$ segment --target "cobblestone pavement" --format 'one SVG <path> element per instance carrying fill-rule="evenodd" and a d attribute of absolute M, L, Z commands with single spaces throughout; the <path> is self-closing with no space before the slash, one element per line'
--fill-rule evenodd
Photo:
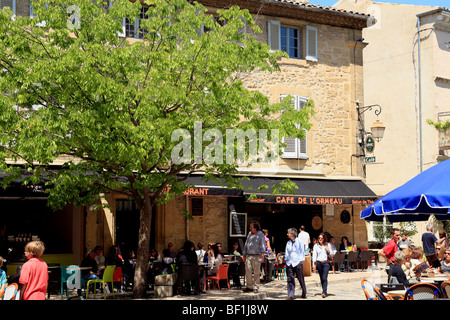
<path fill-rule="evenodd" d="M 361 280 L 365 278 L 374 283 L 381 283 L 386 282 L 387 276 L 384 270 L 384 263 L 378 263 L 379 269 L 377 270 L 370 269 L 361 271 L 359 270 L 348 272 L 329 273 L 328 280 L 328 295 L 325 299 L 321 297 L 322 289 L 320 282 L 319 276 L 316 272 L 309 276 L 305 277 L 305 281 L 307 290 L 307 299 L 300 299 L 302 293 L 297 279 L 296 282 L 296 301 L 325 300 L 365 300 L 361 285 Z M 155 297 L 153 291 L 149 291 L 146 298 L 141 300 L 164 301 L 168 301 L 173 300 L 177 301 L 190 300 L 194 301 L 211 300 L 285 300 L 287 297 L 287 287 L 286 280 L 282 279 L 277 279 L 261 285 L 258 293 L 243 293 L 240 289 L 232 287 L 231 290 L 224 289 L 218 290 L 207 290 L 207 294 L 195 295 L 176 295 L 172 297 L 159 298 Z M 114 299 L 112 294 L 107 294 L 107 300 L 113 299 L 120 300 L 134 300 L 131 292 L 117 293 L 116 291 Z M 80 298 L 76 296 L 76 290 L 70 291 L 70 300 L 79 300 Z M 96 293 L 95 300 L 104 300 L 103 293 Z M 52 294 L 49 300 L 61 300 L 61 296 Z M 90 295 L 88 300 L 94 300 L 94 296 Z M 65 295 L 62 300 L 67 300 Z"/>

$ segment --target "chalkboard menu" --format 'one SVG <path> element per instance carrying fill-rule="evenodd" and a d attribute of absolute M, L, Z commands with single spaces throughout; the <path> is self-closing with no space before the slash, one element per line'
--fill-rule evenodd
<path fill-rule="evenodd" d="M 230 237 L 239 237 L 246 236 L 247 217 L 247 213 L 241 213 L 231 212 L 230 215 Z"/>

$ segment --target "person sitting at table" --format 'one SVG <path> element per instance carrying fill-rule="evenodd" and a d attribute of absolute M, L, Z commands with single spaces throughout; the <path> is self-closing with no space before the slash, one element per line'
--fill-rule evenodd
<path fill-rule="evenodd" d="M 419 280 L 417 280 L 413 271 L 416 265 L 413 261 L 411 261 L 412 250 L 410 248 L 406 248 L 402 250 L 405 254 L 405 262 L 402 266 L 403 271 L 404 271 L 406 276 L 410 283 L 415 283 Z"/>
<path fill-rule="evenodd" d="M 234 241 L 232 245 L 232 249 L 229 254 L 230 255 L 235 257 L 232 257 L 232 260 L 237 260 L 237 263 L 230 264 L 228 272 L 233 282 L 233 286 L 240 288 L 241 288 L 241 285 L 239 275 L 239 268 L 241 263 L 243 263 L 241 258 L 239 259 L 237 258 L 242 256 L 242 255 L 239 251 L 239 245 L 237 241 Z"/>
<path fill-rule="evenodd" d="M 212 267 L 205 272 L 203 268 L 201 271 L 201 288 L 203 288 L 207 276 L 213 276 L 217 275 L 219 267 L 222 263 L 222 255 L 220 255 L 218 247 L 214 243 L 211 247 L 207 252 L 205 256 L 206 256 L 208 260 L 208 264 Z"/>
<path fill-rule="evenodd" d="M 390 270 L 389 268 L 388 283 L 397 283 L 402 284 L 406 287 L 404 288 L 409 288 L 410 284 L 402 267 L 406 260 L 406 256 L 405 252 L 401 251 L 397 251 L 394 255 L 395 262 L 392 264 Z M 392 278 L 393 282 L 390 282 Z"/>
<path fill-rule="evenodd" d="M 186 241 L 183 247 L 177 255 L 176 260 L 176 265 L 179 274 L 183 265 L 187 266 L 191 266 L 193 265 L 198 266 L 197 256 L 195 252 L 195 248 L 194 243 L 190 241 Z M 188 295 L 191 294 L 191 280 L 185 280 L 185 288 L 184 286 L 185 291 L 184 293 Z M 194 280 L 193 282 L 195 294 L 199 294 L 199 287 L 198 280 Z M 179 287 L 182 285 L 179 281 L 178 285 Z"/>
<path fill-rule="evenodd" d="M 86 256 L 82 261 L 80 265 L 81 269 L 82 268 L 86 267 L 91 269 L 81 270 L 81 272 L 82 276 L 85 281 L 99 279 L 100 273 L 97 264 L 95 260 L 96 253 L 92 250 L 89 250 L 88 254 Z M 91 284 L 89 288 L 89 293 L 93 293 L 93 284 Z"/>
<path fill-rule="evenodd" d="M 129 285 L 131 285 L 131 289 L 133 287 L 134 283 L 134 277 L 136 261 L 136 256 L 134 250 L 130 250 L 127 257 L 126 257 L 124 261 L 123 272 L 123 276 L 125 285 L 124 290 L 127 291 Z"/>
<path fill-rule="evenodd" d="M 105 266 L 112 265 L 116 265 L 114 266 L 123 268 L 123 261 L 122 257 L 119 253 L 119 251 L 118 246 L 114 245 L 110 248 L 110 252 L 109 256 L 105 259 Z"/>
<path fill-rule="evenodd" d="M 203 261 L 205 253 L 206 253 L 206 250 L 203 249 L 204 247 L 203 243 L 200 243 L 200 241 L 197 245 L 198 250 L 195 251 L 197 255 L 197 258 L 198 262 Z"/>
<path fill-rule="evenodd" d="M 95 259 L 97 263 L 97 265 L 99 269 L 100 270 L 105 267 L 105 258 L 103 254 L 103 250 L 101 246 L 97 246 L 94 248 L 94 252 L 96 253 Z"/>
<path fill-rule="evenodd" d="M 440 261 L 441 264 L 439 268 L 438 269 L 438 273 L 449 273 L 450 275 L 450 247 L 447 247 L 444 252 L 445 256 L 444 260 Z"/>
<path fill-rule="evenodd" d="M 155 249 L 157 248 L 152 248 L 150 251 L 149 258 L 149 262 L 151 263 L 160 262 L 161 260 L 161 258 L 157 250 Z"/>
<path fill-rule="evenodd" d="M 351 242 L 349 242 L 348 238 L 345 236 L 344 235 L 341 239 L 341 243 L 339 247 L 339 250 L 342 251 L 347 251 L 348 249 L 348 247 L 352 246 Z"/>

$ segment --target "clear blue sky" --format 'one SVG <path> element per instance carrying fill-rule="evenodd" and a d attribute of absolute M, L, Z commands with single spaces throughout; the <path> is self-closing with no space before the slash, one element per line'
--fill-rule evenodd
<path fill-rule="evenodd" d="M 407 4 L 416 5 L 421 5 L 438 6 L 445 7 L 449 9 L 450 9 L 450 0 L 393 0 L 389 1 L 385 0 L 373 0 L 373 2 L 395 3 Z M 312 4 L 327 6 L 331 6 L 337 2 L 339 1 L 337 0 L 310 0 L 308 1 Z"/>

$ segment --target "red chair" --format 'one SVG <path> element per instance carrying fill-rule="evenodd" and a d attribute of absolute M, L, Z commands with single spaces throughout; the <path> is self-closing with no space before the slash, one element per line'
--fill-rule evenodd
<path fill-rule="evenodd" d="M 117 267 L 114 269 L 113 278 L 113 283 L 119 283 L 119 291 L 123 290 L 122 289 L 123 281 L 123 274 L 122 269 L 121 267 Z M 114 290 L 113 288 L 112 290 Z"/>
<path fill-rule="evenodd" d="M 216 282 L 219 290 L 220 290 L 219 280 L 226 280 L 227 282 L 228 290 L 230 290 L 229 282 L 228 277 L 228 272 L 229 264 L 221 264 L 218 269 L 217 275 L 215 276 L 210 276 L 205 278 L 205 280 L 203 289 L 205 292 L 206 288 L 206 282 L 209 280 L 213 281 L 213 289 L 215 288 L 215 284 Z"/>

